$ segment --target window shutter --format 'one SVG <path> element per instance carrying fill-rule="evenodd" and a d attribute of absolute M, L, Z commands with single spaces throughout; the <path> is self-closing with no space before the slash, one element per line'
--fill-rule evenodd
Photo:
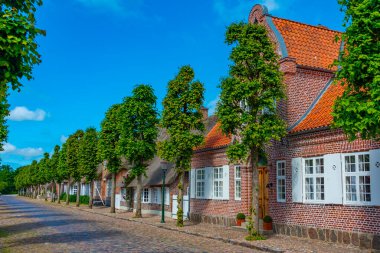
<path fill-rule="evenodd" d="M 325 192 L 325 204 L 343 204 L 343 196 L 342 189 L 343 191 L 342 181 L 342 169 L 341 154 L 328 154 L 324 156 L 324 170 Z"/>
<path fill-rule="evenodd" d="M 205 199 L 212 199 L 213 197 L 213 167 L 207 167 L 209 168 L 205 168 Z"/>
<path fill-rule="evenodd" d="M 162 200 L 161 201 L 162 188 L 156 188 L 157 194 L 157 201 L 158 203 L 156 204 L 161 204 Z"/>
<path fill-rule="evenodd" d="M 302 174 L 303 176 L 302 169 L 302 158 L 293 158 L 291 163 L 292 165 L 292 201 L 295 202 L 302 202 L 303 198 L 303 179 Z"/>
<path fill-rule="evenodd" d="M 224 199 L 228 200 L 229 198 L 229 165 L 224 165 L 223 168 L 223 199 Z"/>
<path fill-rule="evenodd" d="M 380 206 L 380 149 L 375 149 L 377 150 L 370 150 L 370 165 L 371 177 L 370 181 L 371 183 L 371 190 L 372 204 L 378 206 Z"/>
<path fill-rule="evenodd" d="M 165 205 L 169 205 L 170 203 L 170 189 L 169 187 L 165 187 Z"/>
<path fill-rule="evenodd" d="M 195 169 L 191 169 L 190 174 L 190 196 L 191 198 L 195 198 L 196 188 L 196 171 Z"/>
<path fill-rule="evenodd" d="M 133 188 L 134 190 L 134 203 L 137 203 L 137 188 Z"/>

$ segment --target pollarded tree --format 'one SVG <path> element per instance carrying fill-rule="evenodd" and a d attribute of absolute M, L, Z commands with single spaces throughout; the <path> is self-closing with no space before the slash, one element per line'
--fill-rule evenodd
<path fill-rule="evenodd" d="M 85 177 L 87 182 L 90 182 L 90 188 L 89 207 L 92 208 L 93 203 L 94 185 L 94 181 L 97 175 L 96 170 L 97 170 L 97 166 L 100 162 L 97 155 L 98 147 L 98 134 L 95 128 L 87 128 L 81 141 L 79 147 L 79 167 L 81 171 L 81 175 Z"/>
<path fill-rule="evenodd" d="M 42 0 L 4 0 L 0 2 L 0 54 L 0 150 L 2 150 L 2 144 L 5 140 L 7 135 L 7 129 L 5 125 L 5 118 L 8 114 L 7 94 L 9 85 L 14 90 L 20 90 L 22 80 L 30 80 L 32 77 L 32 72 L 33 66 L 41 62 L 40 56 L 37 51 L 38 45 L 35 38 L 39 35 L 45 35 L 45 31 L 38 29 L 35 25 L 35 15 L 36 7 L 42 4 Z"/>
<path fill-rule="evenodd" d="M 40 183 L 44 185 L 44 198 L 46 202 L 47 200 L 47 184 L 51 182 L 50 171 L 50 162 L 49 153 L 45 152 L 47 153 L 44 153 L 44 157 L 41 159 L 39 163 L 40 175 L 41 180 Z"/>
<path fill-rule="evenodd" d="M 37 196 L 37 192 L 39 180 L 39 175 L 38 164 L 36 160 L 33 160 L 31 165 L 30 166 L 29 170 L 30 170 L 29 174 L 30 178 L 30 184 L 31 188 L 32 198 L 36 198 Z"/>
<path fill-rule="evenodd" d="M 380 138 L 380 48 L 379 44 L 380 32 L 380 1 L 376 0 L 362 0 L 358 1 L 348 0 L 338 0 L 342 10 L 345 12 L 344 25 L 346 28 L 346 32 L 342 34 L 342 41 L 344 42 L 345 50 L 341 51 L 339 59 L 334 64 L 339 66 L 336 75 L 336 81 L 345 87 L 344 94 L 335 101 L 333 113 L 335 127 L 342 128 L 351 141 L 359 137 L 365 139 Z"/>
<path fill-rule="evenodd" d="M 286 134 L 286 127 L 284 122 L 277 113 L 276 102 L 284 98 L 284 88 L 282 74 L 279 70 L 278 56 L 275 52 L 274 46 L 269 38 L 265 27 L 259 24 L 252 24 L 239 23 L 228 26 L 226 34 L 226 43 L 229 45 L 235 45 L 231 52 L 230 59 L 233 63 L 230 67 L 229 77 L 223 79 L 220 86 L 221 90 L 220 100 L 217 105 L 217 115 L 221 123 L 221 128 L 224 134 L 237 136 L 238 141 L 230 146 L 226 152 L 231 163 L 244 162 L 248 161 L 253 173 L 252 184 L 252 205 L 250 217 L 251 220 L 249 230 L 251 236 L 257 235 L 258 231 L 258 217 L 256 213 L 259 207 L 258 200 L 258 167 L 259 153 L 273 140 L 278 140 Z"/>
<path fill-rule="evenodd" d="M 57 181 L 59 185 L 58 190 L 58 204 L 60 204 L 60 199 L 62 192 L 62 182 L 65 180 L 69 180 L 70 177 L 67 164 L 67 145 L 65 142 L 62 146 L 62 148 L 59 152 L 58 166 L 57 169 Z M 69 182 L 66 189 L 66 194 L 69 195 Z M 69 199 L 66 199 L 66 203 L 68 204 L 67 200 Z"/>
<path fill-rule="evenodd" d="M 193 149 L 201 144 L 204 138 L 202 133 L 204 126 L 202 119 L 201 108 L 204 98 L 204 87 L 202 83 L 198 81 L 194 81 L 194 70 L 189 66 L 183 66 L 175 78 L 168 83 L 168 91 L 163 103 L 163 113 L 161 123 L 162 127 L 166 128 L 169 136 L 169 138 L 159 144 L 159 153 L 162 158 L 166 160 L 174 163 L 179 177 L 178 190 L 178 199 L 177 226 L 183 227 L 183 195 L 184 173 L 191 170 L 191 158 L 193 153 Z"/>
<path fill-rule="evenodd" d="M 146 174 L 148 163 L 154 156 L 156 152 L 156 141 L 158 133 L 158 115 L 156 107 L 156 101 L 157 99 L 151 86 L 147 85 L 139 85 L 133 89 L 131 97 L 125 98 L 121 108 L 121 137 L 118 146 L 118 153 L 123 156 L 132 164 L 131 172 L 131 176 L 137 178 L 137 204 L 135 217 L 142 218 L 141 209 L 142 179 L 142 176 Z M 114 179 L 112 183 L 112 188 L 116 187 Z"/>
<path fill-rule="evenodd" d="M 114 181 L 116 177 L 116 173 L 120 170 L 121 161 L 117 151 L 117 148 L 120 137 L 120 114 L 121 104 L 116 104 L 111 106 L 106 113 L 105 118 L 101 124 L 101 129 L 99 139 L 98 154 L 101 161 L 105 162 L 107 170 L 112 174 L 112 181 Z M 115 214 L 115 190 L 112 186 L 111 199 L 111 207 L 110 212 Z"/>
<path fill-rule="evenodd" d="M 52 186 L 51 190 L 52 194 L 51 202 L 55 201 L 55 194 L 56 184 L 58 181 L 58 168 L 59 158 L 60 146 L 58 145 L 57 144 L 54 148 L 54 152 L 50 160 L 50 168 L 49 172 L 51 181 L 52 182 Z M 59 198 L 59 195 L 58 196 Z"/>
<path fill-rule="evenodd" d="M 74 134 L 70 135 L 66 143 L 67 143 L 66 158 L 69 177 L 69 181 L 68 188 L 69 188 L 71 183 L 77 183 L 77 191 L 76 206 L 80 206 L 80 183 L 82 178 L 79 167 L 80 166 L 79 161 L 79 146 L 84 134 L 85 133 L 81 130 L 77 130 Z M 69 193 L 66 200 L 66 204 L 69 204 Z"/>

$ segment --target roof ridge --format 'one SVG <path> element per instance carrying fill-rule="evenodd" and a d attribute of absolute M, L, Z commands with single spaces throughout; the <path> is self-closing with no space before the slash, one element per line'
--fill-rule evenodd
<path fill-rule="evenodd" d="M 322 26 L 318 26 L 305 23 L 299 22 L 300 21 L 296 21 L 289 19 L 283 18 L 271 15 L 272 14 L 265 14 L 265 16 L 269 16 L 270 17 L 284 20 L 295 23 L 302 25 L 303 25 L 319 29 L 328 31 L 337 33 L 342 34 L 343 34 L 343 32 L 335 30 Z"/>

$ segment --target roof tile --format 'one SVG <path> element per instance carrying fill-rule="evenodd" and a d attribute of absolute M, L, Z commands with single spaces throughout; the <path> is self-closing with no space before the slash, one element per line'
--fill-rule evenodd
<path fill-rule="evenodd" d="M 223 134 L 221 128 L 220 129 L 221 123 L 219 122 L 218 121 L 215 125 L 206 136 L 205 139 L 205 143 L 202 145 L 196 148 L 196 150 L 205 149 L 209 149 L 221 147 L 230 144 L 232 139 L 231 136 L 227 136 Z"/>
<path fill-rule="evenodd" d="M 289 57 L 295 58 L 297 63 L 298 64 L 318 68 L 336 70 L 336 68 L 331 68 L 330 66 L 338 57 L 340 49 L 340 42 L 336 42 L 335 39 L 336 35 L 340 35 L 340 32 L 327 29 L 323 27 L 307 25 L 293 21 L 275 17 L 272 17 L 273 22 L 281 34 L 285 42 Z"/>

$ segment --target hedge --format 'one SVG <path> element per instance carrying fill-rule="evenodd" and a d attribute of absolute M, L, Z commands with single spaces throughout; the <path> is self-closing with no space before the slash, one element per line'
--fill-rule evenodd
<path fill-rule="evenodd" d="M 85 195 L 84 196 L 80 196 L 80 204 L 89 204 L 89 196 Z M 69 202 L 76 202 L 76 197 L 78 196 L 74 195 L 70 195 L 69 198 Z M 62 193 L 64 194 L 61 194 L 60 199 L 61 200 L 65 201 L 66 199 L 66 193 Z"/>

